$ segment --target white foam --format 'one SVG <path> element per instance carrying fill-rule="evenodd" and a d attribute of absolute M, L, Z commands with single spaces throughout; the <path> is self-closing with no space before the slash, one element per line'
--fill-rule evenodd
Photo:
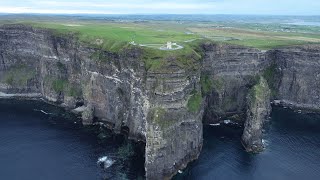
<path fill-rule="evenodd" d="M 228 124 L 232 123 L 231 120 L 224 120 L 224 124 Z"/>
<path fill-rule="evenodd" d="M 43 110 L 34 109 L 34 111 L 38 111 L 44 114 L 49 115 L 53 114 L 54 113 L 50 113 L 46 112 Z"/>
<path fill-rule="evenodd" d="M 262 139 L 262 143 L 264 146 L 268 146 L 269 145 L 269 141 L 268 140 Z"/>
<path fill-rule="evenodd" d="M 39 111 L 47 115 L 51 114 L 53 113 L 48 113 L 43 110 L 41 110 Z"/>
<path fill-rule="evenodd" d="M 215 123 L 217 124 L 210 124 L 210 126 L 220 126 L 222 124 L 219 123 Z"/>
<path fill-rule="evenodd" d="M 114 164 L 115 160 L 113 160 L 107 157 L 108 156 L 102 156 L 104 157 L 100 157 L 97 162 L 97 164 L 102 165 L 103 165 L 104 169 L 106 169 L 110 167 Z"/>

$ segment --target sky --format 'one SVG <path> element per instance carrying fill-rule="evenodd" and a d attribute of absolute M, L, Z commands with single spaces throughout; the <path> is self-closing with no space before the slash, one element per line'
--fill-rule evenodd
<path fill-rule="evenodd" d="M 320 15 L 320 0 L 160 0 L 81 0 L 0 0 L 0 13 L 33 13 L 56 14 L 244 14 L 267 15 Z"/>

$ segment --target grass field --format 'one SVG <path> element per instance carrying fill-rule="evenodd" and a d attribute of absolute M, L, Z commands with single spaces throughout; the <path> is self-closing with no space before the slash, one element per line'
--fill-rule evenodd
<path fill-rule="evenodd" d="M 276 23 L 249 23 L 243 22 L 239 23 L 223 22 L 209 22 L 187 21 L 171 21 L 129 20 L 125 19 L 121 21 L 87 19 L 87 20 L 67 18 L 60 19 L 55 17 L 45 18 L 22 18 L 15 20 L 6 20 L 0 17 L 1 23 L 26 23 L 34 26 L 52 29 L 60 33 L 73 32 L 78 33 L 80 40 L 84 41 L 87 43 L 94 44 L 99 40 L 104 48 L 111 50 L 116 50 L 133 41 L 137 44 L 147 45 L 145 47 L 157 48 L 169 41 L 175 42 L 181 45 L 186 46 L 195 39 L 207 39 L 215 41 L 254 47 L 261 49 L 268 49 L 281 46 L 294 45 L 312 43 L 320 43 L 320 26 L 304 26 Z"/>
<path fill-rule="evenodd" d="M 30 22 L 31 25 L 38 27 L 46 28 L 55 30 L 59 33 L 75 32 L 78 33 L 80 40 L 92 44 L 101 44 L 105 49 L 112 50 L 117 50 L 126 44 L 128 44 L 133 41 L 138 45 L 141 45 L 157 49 L 159 48 L 167 42 L 170 41 L 182 44 L 186 41 L 198 38 L 200 36 L 193 34 L 188 34 L 180 29 L 170 28 L 162 26 L 156 26 L 151 24 L 141 23 L 111 23 L 113 22 L 105 23 L 86 23 L 82 22 L 64 23 L 38 23 Z"/>
<path fill-rule="evenodd" d="M 56 17 L 27 17 L 13 18 L 9 20 L 0 16 L 0 23 L 20 23 L 29 24 L 36 27 L 40 27 L 54 30 L 57 34 L 73 33 L 77 34 L 80 40 L 91 45 L 112 51 L 118 51 L 129 45 L 130 42 L 134 41 L 136 45 L 141 45 L 146 49 L 150 50 L 149 55 L 152 54 L 156 57 L 166 57 L 174 55 L 190 54 L 194 52 L 194 40 L 202 39 L 219 42 L 248 46 L 258 48 L 264 50 L 284 46 L 315 43 L 320 43 L 320 26 L 304 26 L 279 23 L 264 23 L 242 22 L 219 22 L 163 20 L 143 20 L 139 19 L 133 20 L 126 20 L 125 18 L 120 20 L 86 19 L 67 17 L 60 18 Z M 165 52 L 158 49 L 164 45 L 167 41 L 175 42 L 185 48 L 178 50 Z"/>

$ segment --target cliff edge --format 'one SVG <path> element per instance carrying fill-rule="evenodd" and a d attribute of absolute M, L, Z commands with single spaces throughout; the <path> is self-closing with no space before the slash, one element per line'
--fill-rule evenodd
<path fill-rule="evenodd" d="M 145 142 L 146 146 L 145 155 L 146 179 L 169 179 L 181 169 L 185 168 L 189 162 L 197 158 L 202 148 L 202 123 L 215 123 L 228 118 L 241 122 L 246 119 L 243 141 L 248 150 L 260 149 L 263 120 L 270 111 L 270 100 L 277 100 L 299 107 L 320 109 L 320 45 L 297 46 L 272 50 L 265 52 L 256 49 L 232 45 L 217 44 L 210 42 L 200 44 L 198 49 L 202 55 L 201 61 L 193 56 L 171 57 L 159 60 L 163 63 L 162 69 L 152 68 L 143 60 L 147 54 L 143 49 L 136 47 L 126 47 L 121 51 L 116 53 L 81 43 L 74 34 L 60 35 L 48 30 L 22 25 L 2 25 L 0 29 L 0 97 L 34 97 L 41 98 L 82 114 L 84 124 L 91 124 L 98 121 L 106 124 L 117 133 L 124 131 L 128 132 L 129 138 Z M 181 59 L 188 60 L 186 65 L 182 65 Z M 158 60 L 153 60 L 157 66 Z M 259 76 L 263 77 L 257 82 Z"/>

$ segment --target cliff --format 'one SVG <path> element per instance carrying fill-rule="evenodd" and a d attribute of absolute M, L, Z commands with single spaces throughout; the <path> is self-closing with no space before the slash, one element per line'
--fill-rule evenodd
<path fill-rule="evenodd" d="M 255 76 L 263 72 L 263 71 L 270 63 L 265 53 L 255 49 L 231 45 L 226 45 L 207 43 L 202 45 L 202 48 L 205 53 L 202 66 L 202 77 L 208 79 L 209 82 L 204 83 L 203 88 L 207 83 L 212 85 L 205 91 L 206 97 L 206 105 L 204 117 L 204 122 L 208 124 L 212 123 L 216 123 L 224 119 L 229 118 L 232 120 L 240 120 L 245 118 L 246 106 L 246 98 L 249 91 L 255 84 Z"/>
<path fill-rule="evenodd" d="M 273 50 L 269 52 L 270 56 L 270 60 L 273 64 L 268 68 L 267 75 L 267 79 L 273 90 L 273 95 L 275 99 L 279 99 L 284 103 L 300 108 L 315 109 L 319 109 L 320 107 L 320 61 L 320 45 L 303 45 L 305 46 L 300 46 L 284 48 Z"/>
<path fill-rule="evenodd" d="M 106 124 L 117 133 L 124 131 L 128 133 L 129 138 L 146 142 L 145 157 L 146 179 L 169 179 L 189 162 L 197 158 L 202 148 L 202 123 L 212 123 L 229 118 L 241 122 L 246 119 L 245 133 L 257 130 L 257 134 L 253 133 L 256 140 L 260 142 L 262 123 L 268 111 L 261 112 L 259 108 L 266 109 L 269 104 L 268 92 L 267 88 L 262 88 L 265 95 L 257 101 L 248 100 L 248 94 L 261 85 L 261 81 L 257 81 L 257 77 L 263 76 L 271 90 L 271 99 L 276 99 L 300 107 L 319 109 L 320 101 L 319 85 L 320 71 L 320 46 L 314 45 L 277 49 L 265 52 L 256 49 L 237 46 L 208 43 L 201 44 L 199 48 L 203 56 L 201 61 L 197 60 L 191 56 L 184 56 L 192 63 L 189 68 L 180 65 L 177 59 L 173 57 L 161 60 L 167 63 L 160 69 L 148 68 L 144 60 L 145 52 L 142 48 L 130 47 L 116 53 L 83 44 L 72 34 L 60 35 L 48 30 L 34 28 L 22 25 L 5 25 L 0 27 L 0 97 L 38 97 L 70 109 L 75 109 L 82 114 L 84 124 L 90 124 L 99 121 Z M 251 140 L 246 146 L 254 144 Z M 262 87 L 266 87 L 264 81 Z"/>
<path fill-rule="evenodd" d="M 164 70 L 147 70 L 143 59 L 143 50 L 138 48 L 129 48 L 117 53 L 108 52 L 100 49 L 87 46 L 79 42 L 76 37 L 71 34 L 62 36 L 48 30 L 34 28 L 21 25 L 5 25 L 0 28 L 0 91 L 2 96 L 39 97 L 67 108 L 81 112 L 85 124 L 90 124 L 97 120 L 105 123 L 113 130 L 118 133 L 124 130 L 128 132 L 129 138 L 146 142 L 145 166 L 147 179 L 158 179 L 169 178 L 181 168 L 185 167 L 191 160 L 196 159 L 200 152 L 202 145 L 202 99 L 199 95 L 200 89 L 200 70 L 189 71 L 177 65 L 175 60 L 169 59 Z"/>
<path fill-rule="evenodd" d="M 263 77 L 259 77 L 257 84 L 251 89 L 247 97 L 247 120 L 246 120 L 243 134 L 242 138 L 242 142 L 247 151 L 252 152 L 258 152 L 263 150 L 264 146 L 262 142 L 262 131 L 264 120 L 267 119 L 271 111 L 270 99 L 271 93 L 267 82 Z"/>

